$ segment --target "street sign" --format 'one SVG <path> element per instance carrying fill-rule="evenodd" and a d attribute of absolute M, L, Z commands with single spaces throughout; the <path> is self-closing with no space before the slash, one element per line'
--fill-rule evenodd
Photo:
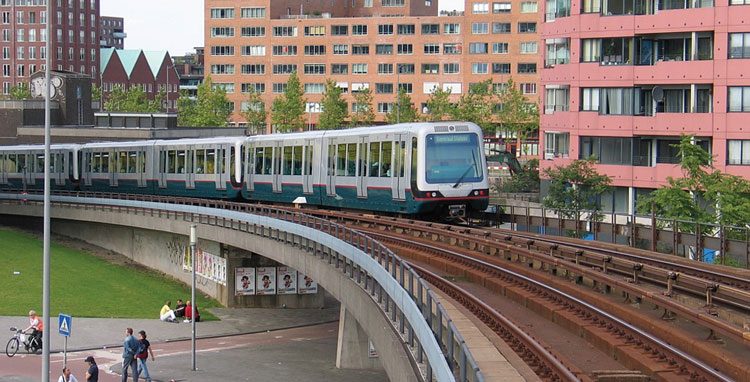
<path fill-rule="evenodd" d="M 58 324 L 59 334 L 64 336 L 66 337 L 70 336 L 71 332 L 72 319 L 71 315 L 59 314 L 58 320 Z"/>

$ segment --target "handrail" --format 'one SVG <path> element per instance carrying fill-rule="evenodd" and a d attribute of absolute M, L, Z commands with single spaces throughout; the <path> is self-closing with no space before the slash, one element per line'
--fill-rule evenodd
<path fill-rule="evenodd" d="M 119 199 L 104 199 L 99 197 L 51 196 L 52 203 L 68 205 L 83 204 L 117 208 L 119 213 L 137 210 L 165 211 L 176 218 L 178 214 L 187 215 L 193 221 L 210 224 L 210 217 L 216 225 L 234 229 L 236 223 L 248 225 L 246 232 L 258 233 L 255 228 L 251 232 L 249 226 L 271 229 L 268 235 L 295 244 L 294 237 L 306 239 L 308 251 L 318 246 L 310 246 L 309 240 L 329 249 L 329 262 L 334 261 L 337 268 L 343 259 L 343 271 L 369 293 L 400 335 L 407 336 L 406 342 L 412 347 L 411 356 L 416 358 L 417 365 L 423 363 L 423 353 L 426 357 L 426 380 L 455 381 L 454 373 L 459 376 L 459 381 L 484 381 L 482 373 L 454 325 L 428 285 L 407 262 L 403 261 L 386 247 L 366 235 L 333 222 L 294 211 L 264 206 L 246 205 L 233 206 L 233 210 L 186 204 L 165 203 L 168 199 L 161 197 L 146 197 L 160 202 L 145 201 L 143 196 L 128 196 L 118 195 Z M 24 203 L 41 201 L 40 195 L 0 194 L 0 199 Z M 205 200 L 187 200 L 188 202 L 229 207 L 229 202 Z M 454 343 L 459 345 L 458 353 L 453 351 Z M 363 272 L 365 277 L 363 287 L 361 279 Z M 442 349 L 448 350 L 448 360 Z M 405 332 L 404 321 L 409 325 Z M 291 241 L 287 235 L 292 235 Z"/>

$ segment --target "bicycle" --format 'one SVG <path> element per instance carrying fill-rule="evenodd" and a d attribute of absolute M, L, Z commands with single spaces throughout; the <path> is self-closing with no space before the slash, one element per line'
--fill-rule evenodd
<path fill-rule="evenodd" d="M 11 327 L 10 330 L 15 333 L 10 339 L 6 345 L 6 355 L 9 357 L 13 357 L 18 351 L 21 345 L 23 345 L 26 351 L 31 354 L 36 354 L 42 347 L 41 339 L 35 337 L 35 336 L 26 334 L 22 330 L 15 327 Z"/>

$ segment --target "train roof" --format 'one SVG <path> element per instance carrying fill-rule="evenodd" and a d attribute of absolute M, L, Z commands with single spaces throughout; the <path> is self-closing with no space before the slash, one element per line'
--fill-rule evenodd
<path fill-rule="evenodd" d="M 317 138 L 323 136 L 347 136 L 368 134 L 394 133 L 401 132 L 415 132 L 425 128 L 432 128 L 436 126 L 446 126 L 459 124 L 472 126 L 479 130 L 479 127 L 472 123 L 461 121 L 442 121 L 440 122 L 428 122 L 406 123 L 387 125 L 378 125 L 362 127 L 333 130 L 322 130 L 306 132 L 300 132 L 260 135 L 248 137 L 248 141 L 264 141 L 284 139 L 308 139 Z"/>
<path fill-rule="evenodd" d="M 230 143 L 243 142 L 246 137 L 242 136 L 237 136 L 233 137 L 221 137 L 199 138 L 192 138 L 152 140 L 131 141 L 117 142 L 99 142 L 82 145 L 85 148 L 98 148 L 121 147 L 139 147 L 155 145 L 165 146 L 182 145 L 193 145 L 217 143 Z"/>
<path fill-rule="evenodd" d="M 5 152 L 10 151 L 25 151 L 40 150 L 44 150 L 44 145 L 16 145 L 14 146 L 0 146 L 0 150 Z M 54 144 L 50 146 L 50 150 L 73 150 L 78 148 L 82 145 L 78 144 Z"/>

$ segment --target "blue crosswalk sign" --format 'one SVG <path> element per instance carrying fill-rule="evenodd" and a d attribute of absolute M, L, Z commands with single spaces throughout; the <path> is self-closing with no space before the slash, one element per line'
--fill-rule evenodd
<path fill-rule="evenodd" d="M 72 319 L 71 315 L 59 314 L 58 320 L 58 324 L 59 334 L 67 337 L 70 336 L 71 332 Z"/>

